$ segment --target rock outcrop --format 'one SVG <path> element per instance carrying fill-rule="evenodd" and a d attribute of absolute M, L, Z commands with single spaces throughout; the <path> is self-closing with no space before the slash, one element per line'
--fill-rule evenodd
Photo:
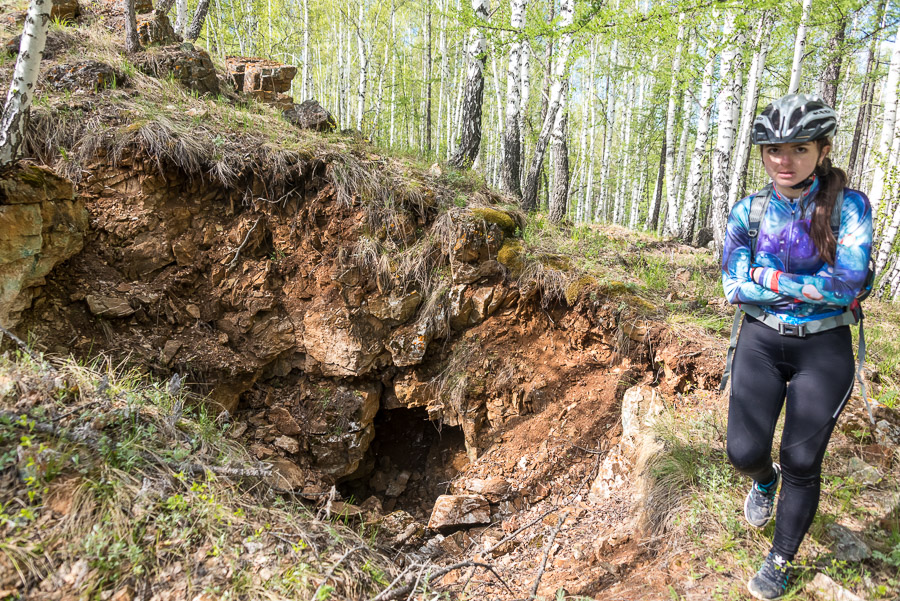
<path fill-rule="evenodd" d="M 55 266 L 71 257 L 81 250 L 88 225 L 88 216 L 83 202 L 75 197 L 72 185 L 44 167 L 28 166 L 14 171 L 0 181 L 0 324 L 10 328 L 18 322 L 22 311 L 30 307 L 46 277 Z"/>
<path fill-rule="evenodd" d="M 300 104 L 294 103 L 283 111 L 282 115 L 285 120 L 301 129 L 305 129 L 322 132 L 332 132 L 337 128 L 337 123 L 333 116 L 315 100 L 306 100 Z"/>
<path fill-rule="evenodd" d="M 88 60 L 69 64 L 55 65 L 46 71 L 42 82 L 56 90 L 80 90 L 92 92 L 112 87 L 122 87 L 126 85 L 126 79 L 124 75 L 109 65 L 98 61 Z"/>
<path fill-rule="evenodd" d="M 134 58 L 136 64 L 141 71 L 158 78 L 173 77 L 184 86 L 201 94 L 219 94 L 219 83 L 213 63 L 206 50 L 195 48 L 190 42 L 156 49 L 149 50 Z"/>
<path fill-rule="evenodd" d="M 279 63 L 264 58 L 231 56 L 226 58 L 226 70 L 233 82 L 236 91 L 243 92 L 260 101 L 268 103 L 287 111 L 295 106 L 292 98 L 284 93 L 290 90 L 291 82 L 298 72 L 296 67 Z"/>

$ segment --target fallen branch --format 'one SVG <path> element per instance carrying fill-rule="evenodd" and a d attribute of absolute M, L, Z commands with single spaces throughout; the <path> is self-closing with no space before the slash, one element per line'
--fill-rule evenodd
<path fill-rule="evenodd" d="M 28 347 L 26 343 L 4 327 L 0 325 L 0 333 L 4 334 L 17 344 L 18 347 L 25 353 L 36 363 L 40 365 L 45 365 L 49 370 L 55 374 L 57 370 L 51 366 L 47 365 L 36 355 Z"/>
<path fill-rule="evenodd" d="M 255 230 L 259 223 L 263 219 L 261 215 L 247 233 L 244 239 L 237 249 L 234 256 L 227 266 L 225 271 L 231 271 L 236 265 L 242 251 L 248 243 L 251 235 Z"/>
<path fill-rule="evenodd" d="M 547 564 L 555 539 L 561 528 L 567 515 L 564 513 L 560 515 L 557 526 L 553 532 L 545 550 L 544 556 L 531 591 L 530 599 L 536 599 L 538 588 Z"/>
<path fill-rule="evenodd" d="M 470 566 L 483 568 L 491 572 L 500 582 L 510 594 L 514 594 L 512 590 L 506 582 L 498 573 L 492 565 L 480 562 L 470 560 L 466 560 L 437 570 L 425 579 L 426 584 L 429 580 L 439 578 L 452 571 Z M 389 592 L 392 586 L 400 579 L 399 575 L 387 588 L 369 601 L 385 601 L 398 598 L 407 595 L 414 591 L 419 581 L 418 578 L 415 582 Z"/>
<path fill-rule="evenodd" d="M 350 556 L 354 552 L 364 549 L 366 545 L 360 545 L 352 548 L 342 555 L 334 565 L 327 572 L 322 582 L 317 588 L 311 599 L 319 599 L 320 592 L 327 582 L 333 575 L 338 566 Z"/>

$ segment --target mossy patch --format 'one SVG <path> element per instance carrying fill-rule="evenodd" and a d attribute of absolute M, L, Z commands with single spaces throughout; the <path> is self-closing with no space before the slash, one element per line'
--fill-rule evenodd
<path fill-rule="evenodd" d="M 649 301 L 641 297 L 631 294 L 629 294 L 625 299 L 627 304 L 642 314 L 652 314 L 658 312 L 658 307 Z"/>
<path fill-rule="evenodd" d="M 545 267 L 564 272 L 568 272 L 573 269 L 571 260 L 568 257 L 560 255 L 543 254 L 538 257 L 538 261 Z"/>
<path fill-rule="evenodd" d="M 573 281 L 567 286 L 564 294 L 567 305 L 573 306 L 578 299 L 582 291 L 586 288 L 594 286 L 597 284 L 597 280 L 593 276 L 587 275 L 583 275 Z"/>
<path fill-rule="evenodd" d="M 524 247 L 521 241 L 516 239 L 507 239 L 499 251 L 497 256 L 497 260 L 506 267 L 508 268 L 512 277 L 519 277 L 523 271 L 525 266 L 524 255 Z"/>
<path fill-rule="evenodd" d="M 634 286 L 618 280 L 612 280 L 607 282 L 600 287 L 600 292 L 609 297 L 615 297 L 630 293 Z"/>
<path fill-rule="evenodd" d="M 473 216 L 486 222 L 495 224 L 502 228 L 506 235 L 514 235 L 517 226 L 515 221 L 511 215 L 503 211 L 491 208 L 483 207 L 477 207 L 469 209 Z"/>

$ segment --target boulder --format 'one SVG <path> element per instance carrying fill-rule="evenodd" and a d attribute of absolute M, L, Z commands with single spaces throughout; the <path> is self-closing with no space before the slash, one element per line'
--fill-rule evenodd
<path fill-rule="evenodd" d="M 436 501 L 427 528 L 438 530 L 442 530 L 486 524 L 490 524 L 490 508 L 488 500 L 484 496 L 473 494 L 464 495 L 440 495 Z"/>
<path fill-rule="evenodd" d="M 807 590 L 814 595 L 815 598 L 824 601 L 862 601 L 862 598 L 844 588 L 824 573 L 819 572 L 806 586 Z"/>
<path fill-rule="evenodd" d="M 59 177 L 47 168 L 34 166 L 13 169 L 0 179 L 0 325 L 11 327 L 17 323 L 21 312 L 31 306 L 35 287 L 44 284 L 43 278 L 56 266 L 81 250 L 88 225 L 88 216 L 82 201 L 76 200 L 71 183 Z"/>
<path fill-rule="evenodd" d="M 131 316 L 135 311 L 126 299 L 117 297 L 88 294 L 85 298 L 91 313 L 97 317 L 110 318 L 121 318 Z"/>
<path fill-rule="evenodd" d="M 289 91 L 291 87 L 291 82 L 296 75 L 298 68 L 262 58 L 250 57 L 228 56 L 225 61 L 226 71 L 233 81 L 236 91 L 248 93 L 255 92 L 264 92 L 283 93 Z"/>
<path fill-rule="evenodd" d="M 137 29 L 140 44 L 143 46 L 164 46 L 181 42 L 181 38 L 175 32 L 167 16 L 161 16 L 158 19 L 154 13 L 143 15 L 138 15 L 136 19 Z"/>
<path fill-rule="evenodd" d="M 268 461 L 273 468 L 272 473 L 267 479 L 268 483 L 278 488 L 296 491 L 308 495 L 315 500 L 321 500 L 321 493 L 329 491 L 330 486 L 316 471 L 303 468 L 291 460 L 280 457 L 275 457 Z"/>
<path fill-rule="evenodd" d="M 268 421 L 273 424 L 280 433 L 289 436 L 294 436 L 302 434 L 303 432 L 296 420 L 286 408 L 282 407 L 274 407 L 268 411 Z"/>
<path fill-rule="evenodd" d="M 385 328 L 378 319 L 370 315 L 358 314 L 351 315 L 340 301 L 330 302 L 322 297 L 317 297 L 308 307 L 303 319 L 303 341 L 307 354 L 319 364 L 323 375 L 343 377 L 363 375 L 372 369 L 376 359 L 384 349 Z"/>
<path fill-rule="evenodd" d="M 493 303 L 494 289 L 491 287 L 483 287 L 478 289 L 473 293 L 471 298 L 472 302 L 472 311 L 469 322 L 472 324 L 480 323 L 486 319 L 498 305 Z"/>
<path fill-rule="evenodd" d="M 92 60 L 55 65 L 48 69 L 43 78 L 43 84 L 57 90 L 80 90 L 92 92 L 116 86 L 120 87 L 125 85 L 126 81 L 125 75 L 104 62 Z"/>
<path fill-rule="evenodd" d="M 639 446 L 640 440 L 645 432 L 649 432 L 655 419 L 663 411 L 663 405 L 656 390 L 643 386 L 637 386 L 629 389 L 625 392 L 622 402 L 621 414 L 622 426 L 622 440 L 633 449 Z"/>
<path fill-rule="evenodd" d="M 296 345 L 296 338 L 293 324 L 288 317 L 277 312 L 269 312 L 267 313 L 260 313 L 254 318 L 254 322 L 248 333 L 251 349 L 261 362 L 268 362 L 283 352 L 294 349 Z"/>
<path fill-rule="evenodd" d="M 451 264 L 452 276 L 452 282 L 455 284 L 472 284 L 481 279 L 503 276 L 503 266 L 497 261 L 492 259 L 476 264 L 462 263 L 456 262 Z"/>
<path fill-rule="evenodd" d="M 174 262 L 174 257 L 169 244 L 158 232 L 148 231 L 135 236 L 131 245 L 123 250 L 123 261 L 122 270 L 133 279 L 137 279 L 150 274 Z"/>
<path fill-rule="evenodd" d="M 407 294 L 391 292 L 388 296 L 378 295 L 368 300 L 368 306 L 370 313 L 389 326 L 400 325 L 406 322 L 414 315 L 416 310 L 421 303 L 423 297 L 415 290 Z"/>
<path fill-rule="evenodd" d="M 147 74 L 159 78 L 174 77 L 182 86 L 202 94 L 217 95 L 220 90 L 215 68 L 209 55 L 205 50 L 195 48 L 191 43 L 177 44 L 136 55 L 133 59 L 138 69 Z"/>
<path fill-rule="evenodd" d="M 434 337 L 434 331 L 427 320 L 396 329 L 388 340 L 386 345 L 392 357 L 394 365 L 401 367 L 416 365 L 423 361 L 428 345 Z"/>
<path fill-rule="evenodd" d="M 509 481 L 501 477 L 490 477 L 485 479 L 474 478 L 453 482 L 450 489 L 451 493 L 460 494 L 468 493 L 484 496 L 490 503 L 498 503 L 505 499 L 510 493 L 512 489 Z"/>
<path fill-rule="evenodd" d="M 450 242 L 450 256 L 452 262 L 463 263 L 481 262 L 498 257 L 498 253 L 502 247 L 505 238 L 503 230 L 499 225 L 475 218 L 469 214 L 463 214 L 457 224 Z"/>
<path fill-rule="evenodd" d="M 333 116 L 315 100 L 306 100 L 300 104 L 296 104 L 292 102 L 290 107 L 286 108 L 282 113 L 283 119 L 301 129 L 306 129 L 321 132 L 334 132 L 337 126 L 337 123 Z"/>
<path fill-rule="evenodd" d="M 832 523 L 827 528 L 827 533 L 833 539 L 833 544 L 832 548 L 836 559 L 842 561 L 859 562 L 869 558 L 872 551 L 860 535 L 846 527 L 836 523 Z"/>
<path fill-rule="evenodd" d="M 473 303 L 471 297 L 466 295 L 467 286 L 463 285 L 456 285 L 451 288 L 449 295 L 450 327 L 456 330 L 461 329 L 470 325 L 470 320 L 473 310 Z"/>
<path fill-rule="evenodd" d="M 883 478 L 882 473 L 875 467 L 869 464 L 857 457 L 854 456 L 849 459 L 845 474 L 856 482 L 865 486 L 873 486 L 879 483 Z"/>
<path fill-rule="evenodd" d="M 320 386 L 317 392 L 319 406 L 323 408 L 322 422 L 317 430 L 308 437 L 308 443 L 315 460 L 314 467 L 331 477 L 340 478 L 353 474 L 357 469 L 375 435 L 373 422 L 380 405 L 380 389 L 371 386 L 353 389 L 343 386 L 332 389 Z"/>

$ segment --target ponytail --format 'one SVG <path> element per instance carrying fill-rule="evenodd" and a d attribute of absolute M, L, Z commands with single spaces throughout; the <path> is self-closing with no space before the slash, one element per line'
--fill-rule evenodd
<path fill-rule="evenodd" d="M 816 205 L 811 221 L 810 234 L 821 258 L 833 267 L 835 260 L 837 242 L 831 227 L 831 216 L 838 193 L 848 184 L 848 178 L 845 172 L 838 168 L 832 167 L 830 158 L 825 157 L 814 171 L 820 182 L 820 189 L 816 199 Z M 823 138 L 816 141 L 820 154 L 824 148 L 832 146 L 829 138 Z"/>

